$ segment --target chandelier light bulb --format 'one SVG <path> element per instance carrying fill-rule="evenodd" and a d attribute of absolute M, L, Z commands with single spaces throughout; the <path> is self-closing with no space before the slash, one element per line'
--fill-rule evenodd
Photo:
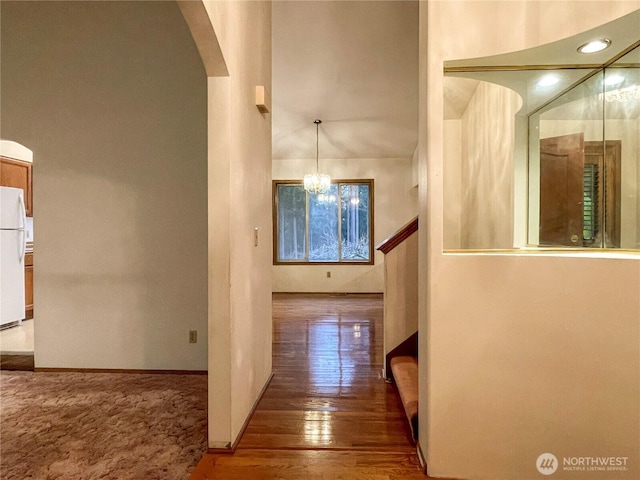
<path fill-rule="evenodd" d="M 331 186 L 331 180 L 329 175 L 319 173 L 318 163 L 319 155 L 319 125 L 323 122 L 317 118 L 314 122 L 316 126 L 316 172 L 312 174 L 308 174 L 304 176 L 303 181 L 304 189 L 311 194 L 324 194 L 328 192 Z"/>
<path fill-rule="evenodd" d="M 632 85 L 624 88 L 609 91 L 599 95 L 600 100 L 604 96 L 605 101 L 609 103 L 618 102 L 626 102 L 632 100 L 640 100 L 640 86 L 636 85 Z"/>
<path fill-rule="evenodd" d="M 310 193 L 315 194 L 324 194 L 330 189 L 331 183 L 330 176 L 325 174 L 320 174 L 316 173 L 314 174 L 308 174 L 304 176 L 303 182 L 305 190 Z"/>

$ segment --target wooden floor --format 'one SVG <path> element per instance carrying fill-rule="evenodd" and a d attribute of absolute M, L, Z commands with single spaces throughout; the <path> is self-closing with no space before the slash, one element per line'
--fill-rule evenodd
<path fill-rule="evenodd" d="M 209 454 L 204 456 L 189 480 L 218 479 L 349 480 L 426 479 L 420 468 L 415 448 L 411 443 L 409 426 L 396 389 L 382 379 L 383 305 L 381 296 L 331 296 L 278 294 L 273 299 L 273 379 L 259 404 L 234 454 Z"/>
<path fill-rule="evenodd" d="M 34 371 L 34 355 L 22 355 L 14 354 L 8 355 L 2 354 L 0 357 L 0 370 L 25 371 Z"/>

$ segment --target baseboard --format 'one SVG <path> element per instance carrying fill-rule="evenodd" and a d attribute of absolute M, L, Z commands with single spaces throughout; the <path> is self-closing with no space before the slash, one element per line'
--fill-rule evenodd
<path fill-rule="evenodd" d="M 235 453 L 235 448 L 234 450 L 231 444 L 229 442 L 225 448 L 208 448 L 207 450 L 207 454 L 231 454 Z"/>
<path fill-rule="evenodd" d="M 428 475 L 427 470 L 427 466 L 426 459 L 423 452 L 420 443 L 418 442 L 420 441 L 416 442 L 416 449 L 418 457 L 418 458 L 422 472 L 426 475 Z"/>
<path fill-rule="evenodd" d="M 240 431 L 232 445 L 231 441 L 225 448 L 209 448 L 206 453 L 213 454 L 233 454 L 242 438 L 247 428 L 249 423 L 252 418 L 259 403 L 263 397 L 275 374 L 271 373 L 253 405 Z"/>
<path fill-rule="evenodd" d="M 427 469 L 427 465 L 426 458 L 422 450 L 421 446 L 418 441 L 416 444 L 416 449 L 421 470 L 424 475 L 426 479 L 441 480 L 461 480 L 463 479 L 447 477 L 446 478 L 440 477 L 432 477 L 428 475 Z"/>
<path fill-rule="evenodd" d="M 272 292 L 273 296 L 281 295 L 285 296 L 287 295 L 312 296 L 323 296 L 327 297 L 346 296 L 382 296 L 385 294 L 382 292 L 294 292 L 283 292 Z"/>
<path fill-rule="evenodd" d="M 63 368 L 41 367 L 36 367 L 33 372 L 40 373 L 115 373 L 138 374 L 163 374 L 186 375 L 208 375 L 208 370 L 170 370 L 148 369 L 112 369 L 90 368 Z"/>

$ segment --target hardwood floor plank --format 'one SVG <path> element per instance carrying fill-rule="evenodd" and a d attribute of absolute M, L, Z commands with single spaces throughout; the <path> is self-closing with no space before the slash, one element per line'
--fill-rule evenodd
<path fill-rule="evenodd" d="M 382 333 L 383 301 L 380 295 L 359 296 L 297 295 L 275 294 L 273 301 L 273 378 L 257 407 L 234 455 L 212 454 L 205 455 L 190 480 L 219 479 L 231 480 L 238 479 L 382 480 L 427 478 L 421 471 L 405 413 L 395 387 L 380 378 L 383 361 Z"/>
<path fill-rule="evenodd" d="M 426 479 L 420 469 L 416 455 L 411 453 L 334 451 L 326 450 L 282 450 L 238 449 L 234 455 L 219 455 L 214 459 L 207 459 L 211 469 L 192 476 L 191 480 L 216 479 L 230 480 L 244 478 L 299 480 L 310 478 L 327 480 L 344 479 L 354 480 L 361 479 Z"/>
<path fill-rule="evenodd" d="M 0 370 L 21 371 L 34 371 L 34 354 L 19 355 L 13 354 L 8 355 L 2 354 L 4 355 L 0 355 Z"/>

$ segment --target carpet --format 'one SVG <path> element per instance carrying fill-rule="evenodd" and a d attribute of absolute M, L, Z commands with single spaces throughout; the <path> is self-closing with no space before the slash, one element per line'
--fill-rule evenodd
<path fill-rule="evenodd" d="M 0 375 L 0 477 L 4 480 L 92 480 L 96 479 L 115 480 L 184 480 L 189 476 L 207 448 L 207 375 L 80 373 L 43 373 L 2 371 Z"/>

